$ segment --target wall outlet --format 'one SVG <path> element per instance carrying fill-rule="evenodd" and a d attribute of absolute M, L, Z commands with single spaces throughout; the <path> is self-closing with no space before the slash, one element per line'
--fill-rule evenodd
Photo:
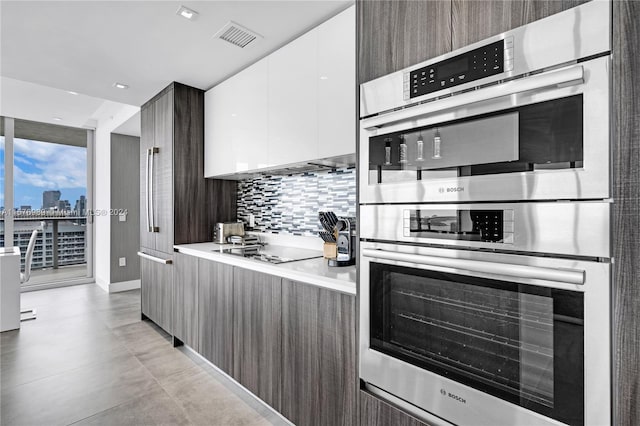
<path fill-rule="evenodd" d="M 121 222 L 125 222 L 126 220 L 126 213 L 120 213 L 119 216 L 119 221 Z"/>
<path fill-rule="evenodd" d="M 126 266 L 126 258 L 124 257 L 120 257 L 119 260 L 119 266 L 122 267 Z"/>
<path fill-rule="evenodd" d="M 253 228 L 254 226 L 255 228 L 255 218 L 254 214 L 249 214 L 249 227 Z"/>

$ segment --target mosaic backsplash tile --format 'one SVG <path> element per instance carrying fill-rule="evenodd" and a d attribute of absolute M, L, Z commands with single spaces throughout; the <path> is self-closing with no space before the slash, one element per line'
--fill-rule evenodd
<path fill-rule="evenodd" d="M 286 176 L 264 176 L 239 182 L 238 187 L 237 210 L 237 218 L 249 224 L 249 214 L 253 214 L 255 219 L 255 231 L 284 234 L 316 236 L 321 227 L 318 221 L 318 211 L 332 210 L 339 216 L 356 217 L 356 184 L 355 167 L 328 171 L 311 172 Z"/>

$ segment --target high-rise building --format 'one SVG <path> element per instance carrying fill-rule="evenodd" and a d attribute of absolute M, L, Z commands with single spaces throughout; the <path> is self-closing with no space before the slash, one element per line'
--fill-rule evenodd
<path fill-rule="evenodd" d="M 70 202 L 67 200 L 60 200 L 56 202 L 56 207 L 58 211 L 70 211 L 71 209 Z"/>
<path fill-rule="evenodd" d="M 85 216 L 86 212 L 86 197 L 83 195 L 81 195 L 79 200 L 76 201 L 74 210 L 76 216 Z"/>
<path fill-rule="evenodd" d="M 32 206 L 30 205 L 21 205 L 20 208 L 21 211 L 30 211 L 32 210 Z"/>
<path fill-rule="evenodd" d="M 37 269 L 53 266 L 53 253 L 55 249 L 53 238 L 53 228 L 50 224 L 43 229 L 40 221 L 32 220 L 20 221 L 15 224 L 14 237 L 14 245 L 20 247 L 21 252 L 25 253 L 33 230 L 37 228 L 41 230 L 37 237 L 34 249 L 32 268 Z M 86 262 L 85 253 L 85 237 L 86 225 L 83 223 L 78 223 L 70 221 L 60 221 L 58 227 L 58 265 L 62 266 L 82 264 Z M 0 246 L 4 246 L 4 222 L 0 222 Z M 24 257 L 23 255 L 21 268 L 24 268 Z"/>
<path fill-rule="evenodd" d="M 43 192 L 43 201 L 42 208 L 44 209 L 57 208 L 57 202 L 60 200 L 61 192 L 57 190 L 49 190 Z"/>

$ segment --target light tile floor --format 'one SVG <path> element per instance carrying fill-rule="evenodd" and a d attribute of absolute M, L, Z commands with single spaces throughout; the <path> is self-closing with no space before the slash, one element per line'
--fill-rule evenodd
<path fill-rule="evenodd" d="M 283 425 L 288 424 L 232 381 L 184 348 L 173 348 L 168 335 L 150 322 L 140 321 L 140 294 L 138 290 L 108 295 L 93 284 L 22 293 L 22 307 L 36 308 L 38 317 L 35 321 L 22 322 L 22 330 L 0 333 L 0 424 L 9 426 L 18 425 L 218 425 L 222 426 L 249 425 Z"/>

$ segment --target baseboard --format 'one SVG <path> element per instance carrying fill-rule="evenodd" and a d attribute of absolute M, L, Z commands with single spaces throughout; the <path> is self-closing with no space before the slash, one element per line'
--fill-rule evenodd
<path fill-rule="evenodd" d="M 105 281 L 99 277 L 96 277 L 95 282 L 101 289 L 108 293 L 109 293 L 109 283 Z"/>
<path fill-rule="evenodd" d="M 121 292 L 135 289 L 139 289 L 141 286 L 141 279 L 136 279 L 138 280 L 133 280 L 114 283 L 109 284 L 109 293 Z"/>
<path fill-rule="evenodd" d="M 66 281 L 50 283 L 33 285 L 21 287 L 20 291 L 23 293 L 27 292 L 44 290 L 48 289 L 59 288 L 70 286 L 92 284 L 97 282 L 92 278 L 79 278 L 81 279 L 68 280 Z"/>
<path fill-rule="evenodd" d="M 96 278 L 96 284 L 103 290 L 108 293 L 113 293 L 126 291 L 135 289 L 139 289 L 141 287 L 141 283 L 140 279 L 120 282 L 112 283 L 108 283 L 100 278 Z"/>

